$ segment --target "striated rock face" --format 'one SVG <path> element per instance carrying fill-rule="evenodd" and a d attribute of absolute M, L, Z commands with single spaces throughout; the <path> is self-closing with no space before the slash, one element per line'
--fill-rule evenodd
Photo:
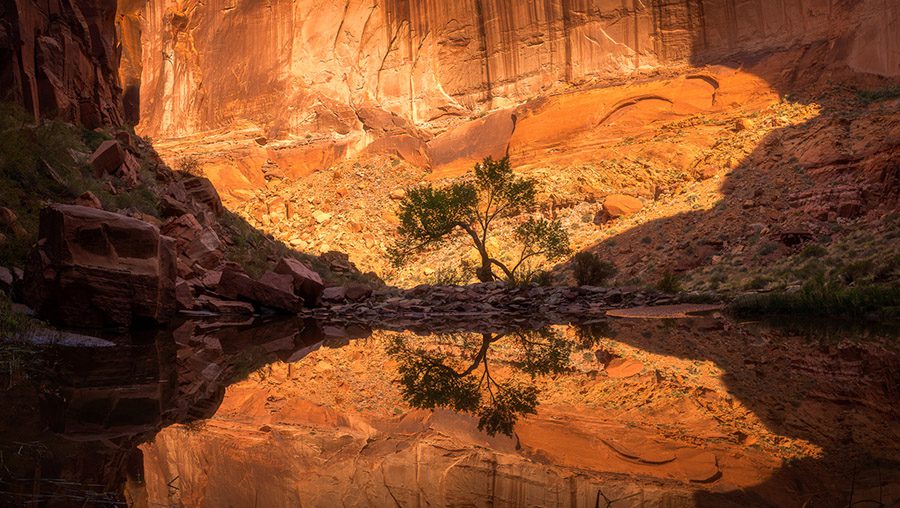
<path fill-rule="evenodd" d="M 149 0 L 143 8 L 141 106 L 143 130 L 152 135 L 183 135 L 205 130 L 254 124 L 267 129 L 272 136 L 311 131 L 344 135 L 360 128 L 359 109 L 372 105 L 437 129 L 454 117 L 535 97 L 560 86 L 598 78 L 615 78 L 684 61 L 702 62 L 739 52 L 769 51 L 822 39 L 838 39 L 840 57 L 860 71 L 900 75 L 897 33 L 889 28 L 897 18 L 897 5 L 879 0 L 852 2 L 689 0 L 662 3 L 656 2 L 584 0 L 564 1 L 441 0 L 427 3 L 393 0 L 379 3 L 372 0 L 284 1 L 222 0 L 206 3 Z M 126 51 L 137 43 L 124 40 Z"/>
<path fill-rule="evenodd" d="M 165 322 L 174 315 L 176 258 L 174 241 L 161 235 L 155 226 L 139 220 L 89 207 L 56 204 L 42 211 L 38 243 L 26 272 L 25 289 L 26 300 L 42 318 L 59 325 L 79 327 L 129 327 L 137 321 Z"/>
<path fill-rule="evenodd" d="M 82 124 L 90 128 L 112 124 L 117 125 L 123 122 L 121 94 L 117 77 L 119 59 L 116 47 L 116 30 L 115 21 L 117 8 L 115 0 L 50 0 L 46 2 L 33 2 L 29 0 L 10 0 L 0 3 L 0 100 L 15 102 L 38 117 L 59 117 Z"/>
<path fill-rule="evenodd" d="M 140 96 L 140 131 L 158 140 L 156 147 L 172 162 L 187 156 L 200 158 L 202 169 L 222 192 L 243 200 L 273 179 L 296 179 L 348 159 L 385 154 L 433 170 L 437 176 L 453 176 L 485 156 L 514 155 L 516 166 L 545 162 L 529 149 L 538 142 L 527 136 L 560 137 L 579 120 L 602 113 L 591 103 L 579 104 L 575 115 L 543 108 L 539 101 L 609 84 L 643 83 L 643 78 L 687 74 L 707 64 L 747 60 L 788 49 L 807 56 L 785 59 L 760 84 L 773 77 L 792 82 L 804 73 L 782 71 L 799 67 L 899 76 L 900 31 L 892 29 L 900 20 L 900 6 L 894 2 L 863 0 L 854 2 L 783 0 L 685 0 L 665 2 L 591 0 L 565 1 L 437 0 L 429 2 L 355 0 L 293 1 L 218 0 L 208 3 L 149 0 L 121 4 L 122 81 Z M 690 90 L 666 90 L 661 101 L 652 97 L 630 109 L 642 111 L 664 109 L 671 96 L 704 95 L 707 108 L 730 108 L 731 102 L 716 101 L 715 82 L 696 77 L 675 85 Z M 576 149 L 590 151 L 599 145 L 597 138 L 578 139 Z M 525 141 L 525 153 L 511 145 Z M 672 109 L 679 115 L 687 110 L 677 105 Z M 574 106 L 571 100 L 548 103 Z M 720 69 L 717 80 L 729 79 Z M 565 141 L 559 155 L 571 147 Z M 803 48 L 818 48 L 807 55 Z"/>

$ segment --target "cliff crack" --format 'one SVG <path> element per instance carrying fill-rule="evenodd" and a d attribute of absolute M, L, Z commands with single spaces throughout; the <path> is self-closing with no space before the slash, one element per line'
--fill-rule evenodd
<path fill-rule="evenodd" d="M 333 43 L 333 51 L 336 51 L 339 38 L 347 17 L 349 11 L 350 5 L 351 0 L 347 0 L 345 4 L 344 11 L 337 29 Z"/>

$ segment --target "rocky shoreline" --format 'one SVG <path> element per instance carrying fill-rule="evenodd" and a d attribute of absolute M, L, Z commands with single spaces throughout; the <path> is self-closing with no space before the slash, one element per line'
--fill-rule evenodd
<path fill-rule="evenodd" d="M 57 326 L 84 328 L 128 328 L 147 322 L 163 326 L 180 314 L 192 316 L 237 316 L 248 317 L 278 313 L 332 322 L 360 322 L 373 327 L 413 327 L 421 323 L 468 323 L 482 328 L 498 322 L 536 325 L 602 319 L 609 310 L 680 303 L 679 297 L 647 289 L 628 287 L 619 288 L 544 286 L 511 286 L 502 282 L 482 283 L 465 286 L 419 286 L 411 289 L 375 288 L 359 283 L 328 287 L 321 276 L 307 265 L 293 258 L 283 258 L 260 277 L 252 277 L 238 264 L 224 260 L 214 229 L 201 227 L 192 214 L 185 213 L 166 222 L 161 229 L 148 222 L 84 206 L 54 204 L 42 212 L 40 235 L 20 284 L 25 303 L 41 318 Z"/>
<path fill-rule="evenodd" d="M 404 329 L 433 331 L 443 329 L 472 329 L 483 330 L 512 325 L 530 328 L 562 323 L 586 323 L 606 319 L 608 311 L 649 307 L 664 309 L 681 301 L 679 297 L 647 289 L 622 287 L 618 288 L 542 286 L 513 287 L 500 282 L 457 286 L 420 286 L 407 290 L 391 288 L 373 292 L 372 297 L 359 301 L 334 302 L 322 307 L 302 310 L 300 316 L 333 323 L 351 323 L 364 324 L 373 328 L 396 330 Z M 723 305 L 689 305 L 686 312 L 705 312 L 722 309 Z"/>

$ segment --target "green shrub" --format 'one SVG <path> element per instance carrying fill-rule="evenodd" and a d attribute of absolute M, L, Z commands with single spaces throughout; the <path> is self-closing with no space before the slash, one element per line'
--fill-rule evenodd
<path fill-rule="evenodd" d="M 13 310 L 12 305 L 9 299 L 4 293 L 0 293 L 0 343 L 19 340 L 32 329 L 32 321 L 26 316 Z"/>
<path fill-rule="evenodd" d="M 838 270 L 838 277 L 846 284 L 850 284 L 868 281 L 870 279 L 875 267 L 873 261 L 870 259 L 855 261 L 846 265 L 842 268 Z"/>
<path fill-rule="evenodd" d="M 537 286 L 552 286 L 554 281 L 553 273 L 551 271 L 545 270 L 539 267 L 534 267 L 532 266 L 525 269 L 519 270 L 514 279 L 510 282 L 514 287 Z"/>
<path fill-rule="evenodd" d="M 857 93 L 858 97 L 865 103 L 871 103 L 889 99 L 900 98 L 900 85 L 897 85 L 873 90 L 858 90 Z"/>
<path fill-rule="evenodd" d="M 779 245 L 773 242 L 766 242 L 759 248 L 758 253 L 759 255 L 764 257 L 769 255 L 773 253 L 778 249 Z"/>
<path fill-rule="evenodd" d="M 804 263 L 791 272 L 798 281 L 806 281 L 823 279 L 826 273 L 826 269 L 823 262 L 810 260 Z"/>
<path fill-rule="evenodd" d="M 583 286 L 587 285 L 596 286 L 603 285 L 607 280 L 616 275 L 617 271 L 616 267 L 610 262 L 600 259 L 595 253 L 589 252 L 580 252 L 574 256 L 573 263 L 574 274 L 576 281 L 579 286 Z"/>
<path fill-rule="evenodd" d="M 799 255 L 803 258 L 820 258 L 827 255 L 828 251 L 820 245 L 816 244 L 808 244 L 800 251 Z"/>
<path fill-rule="evenodd" d="M 434 272 L 430 278 L 431 285 L 446 286 L 459 286 L 467 284 L 471 281 L 476 269 L 473 263 L 467 260 L 463 260 L 457 267 L 447 266 L 440 267 Z"/>
<path fill-rule="evenodd" d="M 764 289 L 767 285 L 773 281 L 770 277 L 762 276 L 757 276 L 749 281 L 744 285 L 745 289 L 756 290 Z"/>
<path fill-rule="evenodd" d="M 681 291 L 681 279 L 678 275 L 666 270 L 657 283 L 656 288 L 660 291 L 667 294 L 674 294 Z"/>
<path fill-rule="evenodd" d="M 900 316 L 900 286 L 871 286 L 849 287 L 840 284 L 816 281 L 808 283 L 799 291 L 751 295 L 746 295 L 738 298 L 728 307 L 737 316 L 784 315 L 856 318 L 878 313 L 882 318 L 896 319 Z"/>
<path fill-rule="evenodd" d="M 103 131 L 88 130 L 84 130 L 82 137 L 84 143 L 91 153 L 94 151 L 105 141 L 112 139 L 112 136 Z"/>
<path fill-rule="evenodd" d="M 201 163 L 196 157 L 190 156 L 179 159 L 176 168 L 177 170 L 195 176 L 204 176 Z"/>
<path fill-rule="evenodd" d="M 900 254 L 895 254 L 884 262 L 878 269 L 875 275 L 876 280 L 881 281 L 886 281 L 900 278 Z"/>

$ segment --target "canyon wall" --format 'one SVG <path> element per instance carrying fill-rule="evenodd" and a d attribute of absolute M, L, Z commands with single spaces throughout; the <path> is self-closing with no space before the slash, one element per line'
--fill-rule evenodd
<path fill-rule="evenodd" d="M 272 138 L 323 132 L 335 137 L 360 134 L 335 152 L 359 151 L 376 137 L 357 112 L 371 106 L 399 115 L 431 133 L 442 132 L 457 121 L 576 85 L 640 74 L 688 61 L 699 63 L 719 60 L 726 55 L 774 50 L 820 40 L 832 41 L 838 59 L 857 71 L 900 76 L 900 7 L 894 0 L 538 0 L 385 0 L 270 0 L 118 0 L 4 0 L 0 5 L 0 80 L 3 100 L 19 103 L 37 116 L 58 116 L 90 126 L 140 121 L 141 132 L 157 137 L 183 136 L 218 129 L 260 128 Z"/>
<path fill-rule="evenodd" d="M 642 2 L 638 0 L 385 0 L 260 1 L 256 0 L 147 0 L 146 4 L 124 8 L 122 20 L 141 20 L 141 29 L 124 32 L 125 62 L 138 62 L 122 77 L 140 84 L 141 131 L 153 136 L 172 137 L 213 130 L 259 127 L 271 138 L 324 132 L 338 137 L 368 129 L 357 113 L 363 107 L 375 107 L 399 115 L 431 133 L 443 131 L 459 117 L 467 117 L 593 81 L 637 75 L 686 62 L 705 63 L 738 53 L 746 54 L 829 40 L 841 60 L 860 71 L 891 75 L 900 74 L 899 7 L 893 0 L 691 0 Z M 351 143 L 351 152 L 372 141 L 366 136 Z"/>
<path fill-rule="evenodd" d="M 119 64 L 115 21 L 117 9 L 116 0 L 49 0 L 38 2 L 31 0 L 1 0 L 0 5 L 0 100 L 19 104 L 36 117 L 58 117 L 93 128 L 102 125 L 119 125 L 124 121 L 120 89 L 116 78 Z"/>

